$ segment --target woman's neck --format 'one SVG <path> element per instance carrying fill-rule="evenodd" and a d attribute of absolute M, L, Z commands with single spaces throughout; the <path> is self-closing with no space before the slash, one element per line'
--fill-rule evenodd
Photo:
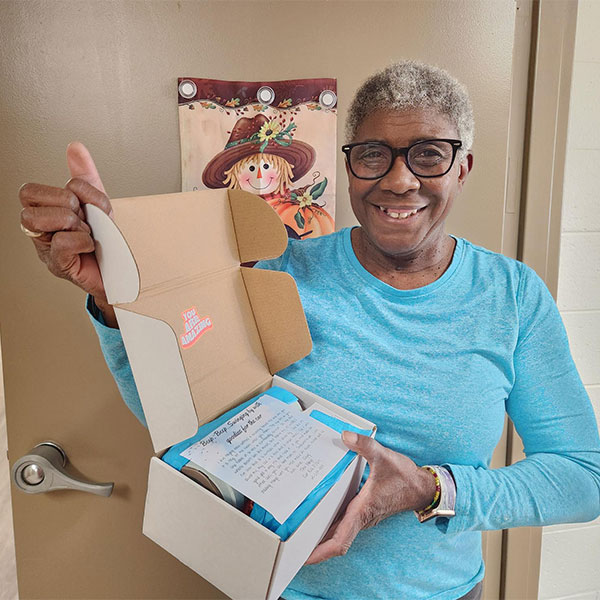
<path fill-rule="evenodd" d="M 397 289 L 414 289 L 425 286 L 439 279 L 451 264 L 456 242 L 454 238 L 445 234 L 441 235 L 438 243 L 419 251 L 409 256 L 388 256 L 378 250 L 365 235 L 361 227 L 352 229 L 351 236 L 352 246 L 357 257 L 362 266 L 370 273 L 385 283 Z"/>

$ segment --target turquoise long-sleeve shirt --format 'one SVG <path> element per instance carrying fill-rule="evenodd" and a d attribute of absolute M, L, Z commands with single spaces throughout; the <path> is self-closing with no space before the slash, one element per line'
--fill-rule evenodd
<path fill-rule="evenodd" d="M 600 514 L 600 442 L 593 410 L 571 356 L 566 333 L 556 306 L 543 281 L 527 265 L 457 238 L 452 263 L 440 278 L 426 287 L 400 291 L 378 280 L 362 267 L 352 249 L 349 228 L 314 240 L 290 241 L 286 252 L 277 259 L 261 262 L 256 267 L 286 271 L 295 277 L 313 340 L 312 353 L 278 374 L 378 424 L 377 441 L 421 464 L 445 464 L 451 469 L 457 485 L 456 516 L 420 524 L 412 512 L 399 513 L 358 534 L 347 555 L 302 568 L 283 595 L 287 600 L 316 598 L 359 599 L 419 599 L 454 600 L 468 592 L 484 575 L 481 547 L 481 530 L 593 520 Z M 128 406 L 143 422 L 143 414 L 119 333 L 93 320 L 107 361 Z M 490 458 L 502 432 L 507 412 L 523 441 L 526 459 L 508 467 L 489 469 Z"/>

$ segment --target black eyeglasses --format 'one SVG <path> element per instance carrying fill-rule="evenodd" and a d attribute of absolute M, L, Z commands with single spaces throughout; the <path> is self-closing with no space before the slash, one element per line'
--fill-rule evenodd
<path fill-rule="evenodd" d="M 401 155 L 405 156 L 407 168 L 417 177 L 439 177 L 444 175 L 451 169 L 458 150 L 462 145 L 461 140 L 447 139 L 431 139 L 417 142 L 407 147 L 399 148 L 394 148 L 382 142 L 359 142 L 342 146 L 342 150 L 346 155 L 350 169 L 353 175 L 360 179 L 370 180 L 382 178 L 390 171 L 397 157 Z"/>

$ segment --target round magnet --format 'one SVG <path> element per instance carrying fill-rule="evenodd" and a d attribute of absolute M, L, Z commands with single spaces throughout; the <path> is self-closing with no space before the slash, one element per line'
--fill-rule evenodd
<path fill-rule="evenodd" d="M 182 80 L 179 84 L 178 89 L 180 95 L 184 98 L 188 99 L 192 98 L 196 95 L 197 91 L 197 86 L 193 81 L 189 80 Z"/>
<path fill-rule="evenodd" d="M 257 98 L 260 103 L 264 105 L 270 105 L 274 101 L 275 97 L 275 92 L 271 87 L 267 86 L 263 86 L 258 89 L 257 94 Z"/>
<path fill-rule="evenodd" d="M 181 468 L 181 472 L 185 475 L 189 477 L 198 483 L 203 487 L 207 489 L 216 495 L 222 498 L 219 490 L 215 484 L 202 472 L 196 468 L 192 467 L 187 464 Z"/>
<path fill-rule="evenodd" d="M 246 497 L 229 485 L 218 478 L 196 463 L 190 461 L 180 470 L 185 474 L 207 489 L 211 491 L 231 505 L 241 510 L 246 502 Z"/>
<path fill-rule="evenodd" d="M 332 108 L 336 105 L 337 101 L 337 96 L 334 91 L 329 90 L 325 90 L 321 92 L 319 98 L 319 102 L 324 108 L 328 109 Z"/>

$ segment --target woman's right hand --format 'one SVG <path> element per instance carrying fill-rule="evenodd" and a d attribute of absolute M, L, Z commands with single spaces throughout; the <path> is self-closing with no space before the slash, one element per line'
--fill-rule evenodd
<path fill-rule="evenodd" d="M 96 304 L 103 314 L 106 324 L 111 327 L 118 327 L 113 308 L 108 302 L 95 254 L 95 244 L 82 209 L 84 203 L 94 204 L 112 217 L 112 208 L 95 165 L 87 149 L 79 142 L 72 142 L 67 149 L 67 161 L 71 177 L 64 189 L 33 183 L 24 184 L 19 191 L 19 197 L 22 204 L 21 225 L 31 232 L 42 232 L 41 236 L 31 238 L 39 257 L 53 274 L 70 281 L 94 297 Z"/>

